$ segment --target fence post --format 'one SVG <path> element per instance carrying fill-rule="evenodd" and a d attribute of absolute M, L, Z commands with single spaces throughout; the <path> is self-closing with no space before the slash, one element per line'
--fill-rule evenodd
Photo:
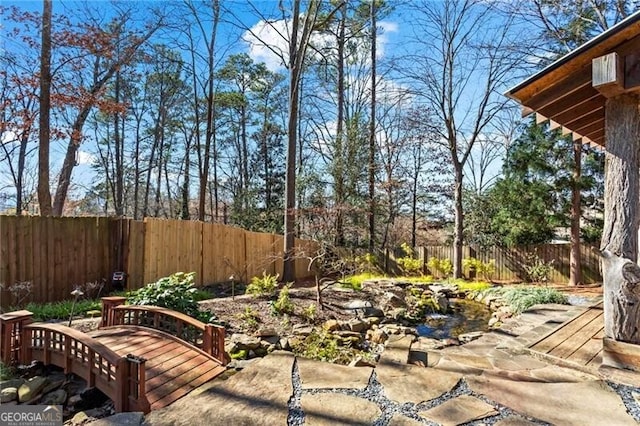
<path fill-rule="evenodd" d="M 102 305 L 102 315 L 100 324 L 99 328 L 116 325 L 114 319 L 113 312 L 113 308 L 120 305 L 124 304 L 126 301 L 126 297 L 116 296 L 111 296 L 107 297 L 101 297 Z"/>
<path fill-rule="evenodd" d="M 24 334 L 27 334 L 24 327 L 32 322 L 32 312 L 25 310 L 21 310 L 0 315 L 0 341 L 1 345 L 0 352 L 0 357 L 4 365 L 10 365 L 13 363 L 23 362 L 24 353 L 23 352 L 23 339 L 26 341 Z"/>

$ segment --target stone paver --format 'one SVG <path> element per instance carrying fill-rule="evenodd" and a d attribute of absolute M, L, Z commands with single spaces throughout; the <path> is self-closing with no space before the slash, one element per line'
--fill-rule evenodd
<path fill-rule="evenodd" d="M 348 395 L 329 393 L 322 393 L 318 394 L 303 394 L 301 401 L 301 406 L 306 416 L 305 425 L 314 426 L 353 425 L 371 425 L 375 419 L 379 417 L 382 413 L 376 404 L 365 399 Z"/>
<path fill-rule="evenodd" d="M 436 398 L 453 389 L 462 377 L 460 374 L 443 371 L 411 365 L 385 365 L 376 367 L 376 373 L 378 381 L 383 385 L 385 393 L 389 399 L 398 403 L 403 403 L 410 402 L 416 404 Z"/>
<path fill-rule="evenodd" d="M 602 381 L 594 381 L 575 383 L 541 383 L 516 381 L 483 377 L 466 377 L 467 382 L 472 391 L 484 395 L 489 399 L 511 408 L 516 411 L 553 424 L 564 425 L 585 425 L 608 424 L 620 426 L 638 424 L 626 413 L 626 409 L 619 396 L 615 393 Z"/>
<path fill-rule="evenodd" d="M 297 363 L 300 374 L 302 386 L 303 389 L 351 388 L 360 389 L 366 388 L 373 370 L 371 367 L 351 367 L 323 362 L 302 358 L 298 358 Z"/>
<path fill-rule="evenodd" d="M 440 405 L 428 410 L 422 412 L 419 414 L 427 419 L 441 424 L 444 426 L 454 426 L 476 420 L 480 420 L 498 414 L 498 413 L 492 406 L 477 398 L 470 396 L 464 395 L 447 401 Z"/>
<path fill-rule="evenodd" d="M 291 375 L 293 367 L 294 357 L 292 353 L 281 351 L 276 351 L 257 362 L 253 363 L 237 374 L 224 381 L 215 381 L 205 388 L 201 388 L 167 407 L 150 413 L 146 417 L 146 424 L 150 426 L 179 425 L 190 426 L 208 424 L 233 425 L 287 425 L 288 401 L 293 392 Z"/>

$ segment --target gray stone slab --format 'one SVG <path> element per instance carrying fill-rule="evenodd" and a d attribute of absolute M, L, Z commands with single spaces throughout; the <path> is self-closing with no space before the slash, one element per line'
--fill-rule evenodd
<path fill-rule="evenodd" d="M 303 394 L 301 401 L 301 407 L 305 414 L 305 425 L 312 426 L 359 425 L 371 425 L 382 413 L 379 407 L 374 403 L 365 399 L 348 395 L 328 393 L 321 393 L 319 394 Z"/>
<path fill-rule="evenodd" d="M 385 346 L 385 349 L 382 353 L 378 362 L 379 365 L 392 364 L 407 364 L 409 360 L 409 353 L 412 343 L 415 339 L 416 336 L 410 335 L 398 337 L 394 336 L 390 337 Z"/>
<path fill-rule="evenodd" d="M 297 363 L 303 389 L 353 388 L 358 389 L 366 388 L 373 370 L 371 367 L 353 367 L 312 360 L 302 358 L 298 358 Z"/>
<path fill-rule="evenodd" d="M 619 396 L 614 392 L 602 381 L 593 381 L 577 383 L 547 383 L 523 382 L 492 378 L 480 376 L 466 378 L 471 390 L 501 404 L 505 405 L 522 414 L 554 424 L 570 426 L 595 425 L 638 425 L 631 416 L 626 413 L 626 409 Z"/>
<path fill-rule="evenodd" d="M 479 420 L 498 414 L 494 407 L 477 398 L 468 395 L 464 395 L 449 400 L 438 406 L 419 413 L 422 417 L 440 424 L 444 426 L 455 426 L 472 421 Z"/>
<path fill-rule="evenodd" d="M 396 402 L 401 403 L 411 402 L 416 404 L 422 402 L 432 400 L 453 389 L 462 376 L 460 374 L 428 368 L 410 365 L 386 365 L 376 367 L 376 373 L 378 381 L 383 385 L 384 391 L 388 398 Z"/>
<path fill-rule="evenodd" d="M 288 401 L 292 394 L 292 372 L 294 357 L 290 352 L 276 351 L 225 380 L 215 380 L 162 409 L 152 412 L 145 417 L 146 425 L 155 426 L 171 425 L 176 426 L 189 426 L 205 424 L 236 425 L 252 426 L 257 425 L 286 425 L 288 416 Z"/>

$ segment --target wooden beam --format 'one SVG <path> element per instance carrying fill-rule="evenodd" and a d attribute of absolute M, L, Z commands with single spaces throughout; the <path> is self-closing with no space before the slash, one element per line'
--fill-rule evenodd
<path fill-rule="evenodd" d="M 548 118 L 541 114 L 536 112 L 536 124 L 541 124 L 547 121 L 548 119 Z"/>
<path fill-rule="evenodd" d="M 616 52 L 614 52 L 592 59 L 592 84 L 597 90 L 606 95 L 609 93 L 621 92 L 624 88 L 624 63 Z"/>
<path fill-rule="evenodd" d="M 577 105 L 580 105 L 586 102 L 593 100 L 600 102 L 604 105 L 606 98 L 602 95 L 594 88 L 589 84 L 588 86 L 584 87 L 579 91 L 567 96 L 562 97 L 544 107 L 543 107 L 536 110 L 548 116 L 555 116 L 573 108 Z"/>
<path fill-rule="evenodd" d="M 546 110 L 540 110 L 541 113 L 566 126 L 570 122 L 583 117 L 596 111 L 604 108 L 605 98 L 599 95 L 585 102 L 580 103 L 557 114 L 551 114 Z"/>
<path fill-rule="evenodd" d="M 549 130 L 554 130 L 561 127 L 561 124 L 558 123 L 553 120 L 550 119 L 549 122 L 550 120 Z"/>
<path fill-rule="evenodd" d="M 526 106 L 522 106 L 521 111 L 521 117 L 524 118 L 534 113 L 535 112 L 533 109 Z"/>
<path fill-rule="evenodd" d="M 595 122 L 601 122 L 604 126 L 604 109 L 598 109 L 594 110 L 587 114 L 570 120 L 565 120 L 564 125 L 575 131 L 579 131 L 578 129 L 591 124 Z"/>

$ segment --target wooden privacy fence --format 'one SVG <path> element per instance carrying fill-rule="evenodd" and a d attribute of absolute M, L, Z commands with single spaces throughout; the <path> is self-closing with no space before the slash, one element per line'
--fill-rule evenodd
<path fill-rule="evenodd" d="M 484 262 L 495 260 L 495 272 L 491 278 L 496 281 L 527 281 L 526 266 L 531 264 L 533 260 L 537 258 L 546 263 L 552 262 L 551 266 L 552 270 L 549 281 L 555 283 L 568 283 L 570 267 L 570 244 L 549 244 L 512 247 L 491 247 L 482 249 L 463 246 L 463 259 L 473 257 Z M 588 284 L 602 282 L 601 264 L 598 248 L 582 244 L 581 249 L 583 283 Z M 418 256 L 425 260 L 425 269 L 428 261 L 431 257 L 453 260 L 453 246 L 427 246 L 417 248 Z"/>
<path fill-rule="evenodd" d="M 230 226 L 192 221 L 166 220 L 147 218 L 143 221 L 122 218 L 92 217 L 66 217 L 62 218 L 17 216 L 0 216 L 0 284 L 4 284 L 0 296 L 0 304 L 4 308 L 17 303 L 16 294 L 9 291 L 9 287 L 21 282 L 31 282 L 30 302 L 49 302 L 68 299 L 75 286 L 96 281 L 110 283 L 113 271 L 124 271 L 127 275 L 127 287 L 132 290 L 178 271 L 196 271 L 196 284 L 200 286 L 228 281 L 232 275 L 237 282 L 245 282 L 255 275 L 282 273 L 283 236 L 279 235 L 251 232 Z M 296 260 L 295 271 L 296 279 L 309 276 L 307 260 L 301 257 Z M 297 251 L 312 254 L 317 248 L 316 242 L 296 239 Z"/>

